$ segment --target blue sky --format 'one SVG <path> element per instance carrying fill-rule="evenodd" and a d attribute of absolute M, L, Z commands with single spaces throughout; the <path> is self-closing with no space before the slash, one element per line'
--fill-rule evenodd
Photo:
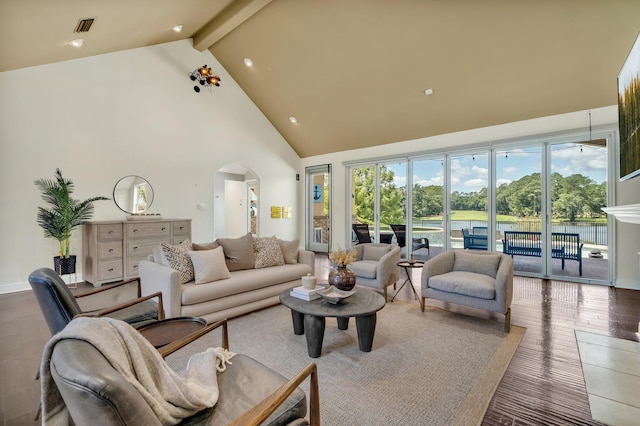
<path fill-rule="evenodd" d="M 605 182 L 607 161 L 605 148 L 571 143 L 552 146 L 552 172 L 558 172 L 564 176 L 575 174 L 581 174 L 589 177 L 598 183 Z M 452 182 L 452 190 L 463 192 L 478 191 L 487 186 L 488 176 L 488 158 L 487 154 L 457 156 L 451 158 Z M 497 176 L 498 185 L 511 182 L 519 179 L 524 176 L 541 171 L 541 148 L 536 148 L 524 150 L 518 150 L 498 151 L 496 158 Z M 424 186 L 431 185 L 443 185 L 443 169 L 441 160 L 422 160 L 414 162 L 414 183 L 418 183 Z M 393 163 L 386 166 L 395 173 L 395 184 L 403 187 L 406 183 L 406 163 Z"/>

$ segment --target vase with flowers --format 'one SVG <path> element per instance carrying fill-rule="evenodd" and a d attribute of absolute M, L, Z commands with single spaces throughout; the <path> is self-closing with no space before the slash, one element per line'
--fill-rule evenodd
<path fill-rule="evenodd" d="M 355 286 L 356 282 L 356 277 L 354 272 L 346 266 L 356 261 L 357 251 L 355 250 L 348 251 L 338 248 L 330 253 L 329 259 L 337 266 L 329 271 L 328 283 L 341 290 L 348 291 L 352 290 Z"/>

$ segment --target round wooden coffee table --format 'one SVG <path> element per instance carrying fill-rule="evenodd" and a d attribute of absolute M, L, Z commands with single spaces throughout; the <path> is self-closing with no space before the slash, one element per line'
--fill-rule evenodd
<path fill-rule="evenodd" d="M 307 301 L 291 296 L 289 289 L 280 294 L 281 303 L 291 309 L 294 334 L 299 335 L 305 334 L 309 357 L 318 358 L 321 352 L 325 328 L 325 318 L 330 317 L 337 317 L 338 329 L 347 331 L 350 317 L 355 317 L 358 337 L 359 349 L 365 352 L 371 352 L 375 330 L 377 314 L 385 305 L 385 300 L 383 296 L 373 291 L 361 288 L 357 288 L 354 294 L 337 304 L 332 304 L 323 298 Z"/>

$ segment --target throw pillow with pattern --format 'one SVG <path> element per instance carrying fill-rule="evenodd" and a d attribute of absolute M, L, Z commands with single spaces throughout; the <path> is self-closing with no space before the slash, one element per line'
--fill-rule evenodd
<path fill-rule="evenodd" d="M 183 284 L 193 280 L 194 278 L 194 270 L 192 262 L 188 254 L 188 252 L 192 247 L 191 241 L 187 239 L 178 245 L 173 245 L 166 243 L 162 243 L 162 250 L 171 268 L 176 270 L 180 273 L 181 283 Z"/>
<path fill-rule="evenodd" d="M 277 238 L 274 236 L 272 237 L 254 238 L 253 243 L 255 258 L 255 267 L 256 269 L 274 266 L 278 266 L 286 264 Z"/>

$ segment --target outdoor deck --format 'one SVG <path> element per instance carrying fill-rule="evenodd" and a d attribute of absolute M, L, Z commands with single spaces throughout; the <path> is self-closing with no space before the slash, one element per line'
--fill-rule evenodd
<path fill-rule="evenodd" d="M 564 271 L 561 267 L 561 259 L 552 259 L 552 273 L 557 276 L 601 280 L 608 281 L 608 259 L 604 258 L 597 258 L 583 257 L 583 272 L 581 278 L 578 269 L 580 265 L 576 262 L 566 261 Z M 522 256 L 513 256 L 515 272 L 537 273 L 541 272 L 542 258 Z M 442 252 L 442 246 L 431 246 L 429 256 L 425 250 L 419 250 L 413 254 L 416 260 L 427 260 Z M 501 247 L 498 247 L 497 252 L 501 252 Z M 588 249 L 584 251 L 588 254 Z"/>

